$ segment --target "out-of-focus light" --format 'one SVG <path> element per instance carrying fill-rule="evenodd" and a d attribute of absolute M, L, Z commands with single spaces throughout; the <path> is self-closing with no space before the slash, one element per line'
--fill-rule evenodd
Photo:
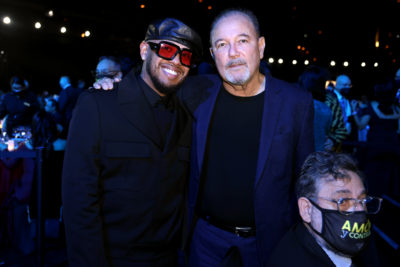
<path fill-rule="evenodd" d="M 308 38 L 308 34 L 304 34 L 304 36 L 303 34 L 304 38 Z"/>
<path fill-rule="evenodd" d="M 281 58 L 279 58 L 278 61 L 279 64 L 282 64 L 283 63 L 283 59 Z"/>
<path fill-rule="evenodd" d="M 301 50 L 304 51 L 305 51 L 306 48 L 305 47 L 301 47 Z"/>
<path fill-rule="evenodd" d="M 379 63 L 378 65 L 378 62 L 375 62 L 374 65 L 374 67 L 378 67 Z"/>
<path fill-rule="evenodd" d="M 397 34 L 396 37 L 398 40 L 400 38 L 400 34 Z"/>
<path fill-rule="evenodd" d="M 11 22 L 11 18 L 7 16 L 6 15 L 3 19 L 3 23 L 6 24 L 10 24 Z"/>
<path fill-rule="evenodd" d="M 375 47 L 378 48 L 379 48 L 379 44 L 380 45 L 379 41 L 375 41 Z"/>
<path fill-rule="evenodd" d="M 212 6 L 210 4 L 207 8 L 208 10 L 212 10 Z"/>
<path fill-rule="evenodd" d="M 54 15 L 54 11 L 53 10 L 49 10 L 47 14 L 49 17 L 53 17 Z"/>
<path fill-rule="evenodd" d="M 5 54 L 5 52 L 6 51 L 2 50 L 0 52 L 1 55 Z"/>
<path fill-rule="evenodd" d="M 330 66 L 335 66 L 336 64 L 336 62 L 332 60 L 330 63 Z"/>
<path fill-rule="evenodd" d="M 322 35 L 323 31 L 322 30 L 318 30 L 318 35 Z"/>
<path fill-rule="evenodd" d="M 203 3 L 203 0 L 198 0 L 199 3 Z"/>
<path fill-rule="evenodd" d="M 140 6 L 141 9 L 144 9 L 145 7 L 144 3 L 143 5 L 142 3 Z"/>
<path fill-rule="evenodd" d="M 295 65 L 297 64 L 297 60 L 292 60 L 292 64 Z"/>
<path fill-rule="evenodd" d="M 309 60 L 305 60 L 304 63 L 304 65 L 309 65 Z"/>
<path fill-rule="evenodd" d="M 64 34 L 65 32 L 66 34 L 67 28 L 63 26 L 63 27 L 60 28 L 60 32 Z"/>
<path fill-rule="evenodd" d="M 317 60 L 317 58 L 315 57 L 313 57 L 313 62 L 316 62 Z"/>
<path fill-rule="evenodd" d="M 268 60 L 269 63 L 274 63 L 274 58 L 270 57 Z"/>
<path fill-rule="evenodd" d="M 41 27 L 42 26 L 40 22 L 36 22 L 34 25 L 34 26 L 36 29 L 40 29 Z"/>
<path fill-rule="evenodd" d="M 85 34 L 83 33 L 81 33 L 81 38 L 84 38 L 85 36 Z"/>
<path fill-rule="evenodd" d="M 89 37 L 91 34 L 92 33 L 88 30 L 86 31 L 85 31 L 84 35 L 85 37 Z"/>
<path fill-rule="evenodd" d="M 348 67 L 349 66 L 349 62 L 348 61 L 344 61 L 343 64 L 344 67 Z"/>
<path fill-rule="evenodd" d="M 362 62 L 361 65 L 361 67 L 366 67 L 366 63 L 364 62 Z"/>
<path fill-rule="evenodd" d="M 298 50 L 301 50 L 302 47 L 299 45 L 297 47 Z"/>

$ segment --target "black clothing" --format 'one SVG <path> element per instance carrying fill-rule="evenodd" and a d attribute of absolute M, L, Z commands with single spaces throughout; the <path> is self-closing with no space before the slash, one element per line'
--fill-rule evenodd
<path fill-rule="evenodd" d="M 78 99 L 80 94 L 82 91 L 81 89 L 72 87 L 73 86 L 68 86 L 68 87 L 60 91 L 58 102 L 60 112 L 64 117 L 65 122 L 68 128 L 69 123 L 72 117 L 72 113 L 75 105 Z"/>
<path fill-rule="evenodd" d="M 255 226 L 254 207 L 254 187 L 261 129 L 262 113 L 264 103 L 264 93 L 259 94 L 251 97 L 237 97 L 222 89 L 219 96 L 218 103 L 215 109 L 211 123 L 207 145 L 208 152 L 205 157 L 204 186 L 199 196 L 200 200 L 200 214 L 209 216 L 223 224 L 234 226 Z M 235 155 L 241 155 L 236 158 Z"/>
<path fill-rule="evenodd" d="M 166 140 L 173 120 L 173 113 L 174 109 L 173 105 L 170 100 L 170 97 L 162 97 L 159 95 L 151 88 L 138 76 L 137 78 L 139 85 L 142 89 L 146 98 L 152 109 L 155 119 L 157 123 L 156 124 L 159 128 L 161 133 L 162 141 L 162 146 L 164 146 Z"/>
<path fill-rule="evenodd" d="M 163 147 L 161 133 L 154 118 L 153 110 L 147 101 L 144 93 L 134 73 L 130 71 L 113 91 L 91 90 L 82 93 L 77 104 L 71 121 L 64 161 L 62 184 L 62 193 L 69 262 L 70 266 L 148 266 L 156 262 L 169 262 L 176 257 L 182 230 L 185 186 L 189 168 L 189 151 L 191 122 L 182 106 L 177 106 L 173 114 L 172 125 Z"/>
<path fill-rule="evenodd" d="M 267 265 L 269 267 L 290 267 L 294 266 L 299 267 L 322 267 L 320 266 L 329 267 L 336 267 L 329 257 L 301 221 L 293 226 L 286 234 L 278 244 L 271 256 Z M 367 247 L 365 251 L 360 256 L 352 258 L 352 262 L 358 267 L 367 266 L 375 267 L 379 266 L 379 262 L 376 253 L 372 252 L 373 248 L 372 245 Z"/>

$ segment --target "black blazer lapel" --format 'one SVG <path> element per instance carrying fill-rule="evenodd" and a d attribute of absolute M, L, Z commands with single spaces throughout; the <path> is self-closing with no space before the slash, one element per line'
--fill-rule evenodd
<path fill-rule="evenodd" d="M 125 116 L 130 123 L 131 123 L 147 137 L 158 147 L 160 148 L 162 143 L 161 134 L 158 128 L 150 106 L 147 101 L 136 79 L 134 72 L 131 72 L 124 77 L 124 78 L 118 85 L 118 99 L 120 106 L 121 111 Z"/>

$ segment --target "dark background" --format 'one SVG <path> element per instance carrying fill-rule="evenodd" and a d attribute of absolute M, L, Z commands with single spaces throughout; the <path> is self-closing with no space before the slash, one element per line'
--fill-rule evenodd
<path fill-rule="evenodd" d="M 209 26 L 215 14 L 227 7 L 240 6 L 252 9 L 259 18 L 262 33 L 266 38 L 265 58 L 274 57 L 276 62 L 278 57 L 285 61 L 281 66 L 276 63 L 270 65 L 272 75 L 294 83 L 305 66 L 301 63 L 306 59 L 330 68 L 333 77 L 342 72 L 349 74 L 352 79 L 355 92 L 363 93 L 371 90 L 375 77 L 385 74 L 392 77 L 399 66 L 400 54 L 400 0 L 371 0 L 367 1 L 343 0 L 300 1 L 296 0 L 258 1 L 250 0 L 234 1 L 218 0 L 172 0 L 158 1 L 154 0 L 64 1 L 41 0 L 37 1 L 17 0 L 0 0 L 0 15 L 1 19 L 6 15 L 12 17 L 13 22 L 10 26 L 0 22 L 0 88 L 7 91 L 9 78 L 16 73 L 25 75 L 35 91 L 59 91 L 58 80 L 61 75 L 70 75 L 75 80 L 82 77 L 90 85 L 93 81 L 90 71 L 95 69 L 98 57 L 104 55 L 128 56 L 138 61 L 140 42 L 144 36 L 147 25 L 155 18 L 170 16 L 180 19 L 193 27 L 202 35 L 205 47 L 208 47 Z M 375 34 L 379 31 L 380 48 L 375 48 Z M 89 38 L 79 37 L 87 28 L 92 32 Z M 36 30 L 33 26 L 36 19 L 42 23 L 42 29 Z M 68 27 L 67 33 L 63 35 L 58 32 L 61 25 Z M 51 18 L 45 15 L 50 8 L 56 14 Z M 349 61 L 350 66 L 346 69 L 342 65 L 344 60 Z M 334 67 L 327 66 L 332 59 L 338 64 Z M 362 60 L 368 64 L 366 68 L 359 67 Z M 300 62 L 295 66 L 291 64 L 292 59 L 296 59 Z M 305 51 L 297 50 L 298 45 L 306 47 Z M 379 63 L 378 69 L 371 66 L 375 61 Z M 204 60 L 210 60 L 207 52 Z M 141 4 L 145 5 L 144 9 L 139 8 Z"/>

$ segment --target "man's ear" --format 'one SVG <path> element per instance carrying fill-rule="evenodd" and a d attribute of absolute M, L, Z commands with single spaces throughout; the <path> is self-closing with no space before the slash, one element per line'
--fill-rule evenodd
<path fill-rule="evenodd" d="M 149 45 L 144 41 L 143 40 L 140 44 L 140 55 L 142 60 L 144 61 L 146 59 L 148 51 Z"/>
<path fill-rule="evenodd" d="M 214 54 L 211 46 L 209 49 L 211 57 L 214 59 Z"/>
<path fill-rule="evenodd" d="M 311 220 L 312 204 L 308 199 L 304 197 L 300 197 L 298 200 L 298 206 L 300 215 L 303 221 L 310 224 Z"/>

